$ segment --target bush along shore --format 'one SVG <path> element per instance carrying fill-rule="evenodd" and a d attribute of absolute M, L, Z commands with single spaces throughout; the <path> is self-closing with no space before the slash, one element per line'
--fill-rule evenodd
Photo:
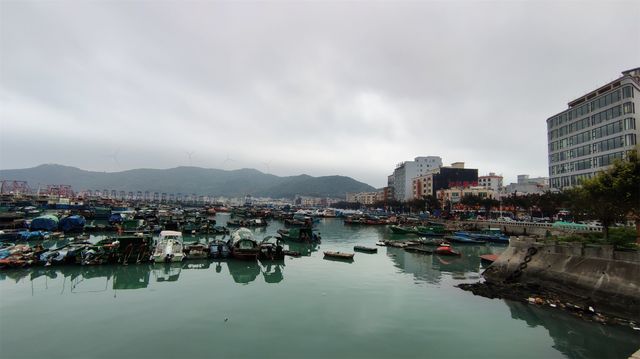
<path fill-rule="evenodd" d="M 510 245 L 491 266 L 487 268 L 483 274 L 485 281 L 476 283 L 462 284 L 457 287 L 482 297 L 508 299 L 570 312 L 579 317 L 604 324 L 622 324 L 640 331 L 640 252 L 636 250 L 616 250 L 613 245 L 591 245 L 580 242 L 543 242 L 534 237 L 512 237 Z"/>

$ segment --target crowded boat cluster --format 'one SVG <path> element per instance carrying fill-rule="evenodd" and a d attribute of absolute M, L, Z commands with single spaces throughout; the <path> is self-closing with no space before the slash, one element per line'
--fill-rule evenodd
<path fill-rule="evenodd" d="M 426 254 L 459 255 L 452 247 L 451 243 L 478 244 L 487 242 L 508 243 L 508 238 L 494 228 L 483 232 L 447 231 L 443 224 L 408 215 L 351 213 L 332 209 L 313 210 L 288 207 L 278 208 L 244 206 L 232 208 L 220 206 L 186 208 L 165 205 L 105 206 L 50 208 L 15 202 L 4 206 L 0 216 L 0 269 L 40 265 L 48 266 L 66 264 L 94 265 L 99 264 L 125 264 L 148 262 L 178 262 L 191 259 L 199 259 L 282 260 L 286 255 L 299 256 L 298 252 L 288 248 L 284 243 L 319 243 L 321 239 L 313 227 L 321 217 L 340 217 L 346 225 L 388 225 L 394 240 L 377 243 L 404 248 L 408 251 Z M 266 227 L 270 221 L 279 221 L 283 225 L 274 236 L 268 236 L 258 241 L 250 227 Z M 354 253 L 324 251 L 325 258 L 353 260 Z M 206 241 L 184 242 L 185 236 L 208 235 Z M 217 225 L 216 213 L 227 213 L 226 227 Z M 354 251 L 373 253 L 377 248 L 359 246 Z M 410 236 L 417 236 L 412 240 L 405 240 Z"/>

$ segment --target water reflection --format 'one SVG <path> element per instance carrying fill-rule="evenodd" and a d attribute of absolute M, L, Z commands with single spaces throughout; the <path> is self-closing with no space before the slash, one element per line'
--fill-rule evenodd
<path fill-rule="evenodd" d="M 284 274 L 285 260 L 267 261 L 239 261 L 235 260 L 221 261 L 214 261 L 206 259 L 190 260 L 179 263 L 142 264 L 125 266 L 113 265 L 35 267 L 27 269 L 5 270 L 0 272 L 0 281 L 8 280 L 17 283 L 26 280 L 31 282 L 32 286 L 42 284 L 46 289 L 50 284 L 62 282 L 62 293 L 66 287 L 76 290 L 79 285 L 90 280 L 103 280 L 112 285 L 104 284 L 110 288 L 116 290 L 122 290 L 141 289 L 149 287 L 151 277 L 155 283 L 176 282 L 180 280 L 181 276 L 189 275 L 189 271 L 211 271 L 216 274 L 228 273 L 236 284 L 249 284 L 261 276 L 265 283 L 271 284 L 278 283 L 284 280 Z M 223 270 L 225 266 L 228 270 Z"/>
<path fill-rule="evenodd" d="M 554 348 L 561 352 L 569 358 L 581 359 L 586 358 L 629 358 L 637 348 L 638 343 L 637 332 L 625 327 L 617 326 L 604 326 L 573 317 L 567 313 L 517 302 L 509 301 L 504 301 L 509 308 L 513 319 L 523 320 L 531 327 L 541 326 L 545 328 L 554 342 Z M 602 340 L 590 340 L 586 338 L 599 338 L 606 337 L 609 345 L 602 345 Z"/>
<path fill-rule="evenodd" d="M 408 252 L 401 248 L 389 247 L 385 247 L 387 255 L 391 259 L 395 266 L 404 272 L 412 274 L 416 280 L 434 284 L 440 283 L 443 273 L 450 273 L 451 277 L 455 279 L 477 279 L 481 270 L 481 264 L 479 256 L 485 254 L 502 252 L 506 247 L 500 246 L 479 245 L 477 246 L 456 246 L 456 250 L 461 252 L 462 256 L 444 256 L 432 254 L 428 255 L 418 253 Z M 425 247 L 423 248 L 433 250 L 433 247 Z"/>

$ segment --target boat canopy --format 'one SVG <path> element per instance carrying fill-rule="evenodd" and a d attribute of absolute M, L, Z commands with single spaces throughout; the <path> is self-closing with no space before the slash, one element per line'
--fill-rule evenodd
<path fill-rule="evenodd" d="M 37 230 L 54 231 L 58 229 L 59 220 L 57 216 L 51 215 L 42 215 L 44 216 L 37 217 L 32 220 L 30 227 L 31 230 Z"/>
<path fill-rule="evenodd" d="M 59 223 L 59 227 L 62 231 L 67 232 L 76 230 L 81 231 L 85 227 L 86 221 L 84 217 L 79 215 L 72 215 L 74 216 L 69 216 L 62 219 Z"/>
<path fill-rule="evenodd" d="M 182 233 L 177 231 L 173 231 L 167 230 L 165 231 L 161 231 L 160 234 L 160 239 L 181 239 L 182 237 Z"/>
<path fill-rule="evenodd" d="M 249 229 L 242 227 L 237 230 L 231 234 L 232 243 L 235 244 L 243 240 L 255 241 L 253 234 Z"/>

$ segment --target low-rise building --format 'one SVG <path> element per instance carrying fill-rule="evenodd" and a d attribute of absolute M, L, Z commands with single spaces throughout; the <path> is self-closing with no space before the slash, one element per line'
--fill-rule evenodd
<path fill-rule="evenodd" d="M 487 175 L 478 177 L 478 185 L 483 187 L 492 189 L 493 191 L 498 192 L 503 186 L 503 176 L 497 175 L 493 172 L 491 172 Z"/>
<path fill-rule="evenodd" d="M 492 189 L 480 186 L 473 186 L 469 187 L 453 187 L 448 189 L 444 189 L 438 190 L 436 195 L 442 204 L 448 201 L 453 204 L 460 202 L 463 197 L 468 196 L 476 196 L 482 198 L 486 198 L 495 199 L 498 195 L 498 193 Z"/>
<path fill-rule="evenodd" d="M 469 187 L 478 185 L 478 169 L 472 169 L 464 168 L 464 162 L 456 162 L 447 167 L 441 167 L 421 176 L 414 177 L 412 180 L 412 198 L 419 198 L 436 194 L 438 190 L 456 187 Z"/>
<path fill-rule="evenodd" d="M 375 191 L 373 192 L 348 193 L 347 193 L 346 197 L 346 201 L 350 203 L 358 203 L 368 205 L 370 205 L 380 201 L 384 201 L 385 197 L 385 191 Z"/>
<path fill-rule="evenodd" d="M 535 194 L 542 194 L 550 190 L 549 183 L 549 177 L 542 177 L 530 178 L 529 175 L 518 175 L 517 179 L 517 183 L 512 183 L 504 187 L 500 192 L 502 196 L 520 195 Z"/>

